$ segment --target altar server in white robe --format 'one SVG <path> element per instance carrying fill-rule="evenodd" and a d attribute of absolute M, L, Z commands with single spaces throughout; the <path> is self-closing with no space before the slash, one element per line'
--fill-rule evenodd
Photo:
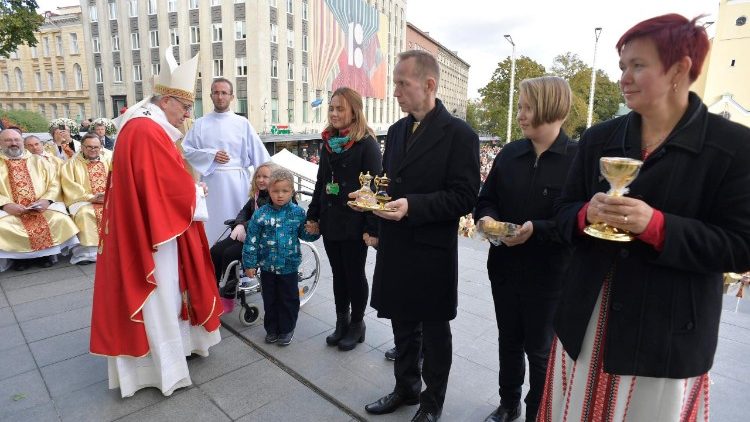
<path fill-rule="evenodd" d="M 216 242 L 225 229 L 224 221 L 234 218 L 247 200 L 251 188 L 250 165 L 254 168 L 270 159 L 270 155 L 247 119 L 234 113 L 230 108 L 230 104 L 234 97 L 232 82 L 223 78 L 217 78 L 211 85 L 211 99 L 214 105 L 214 111 L 197 120 L 182 142 L 185 158 L 206 184 L 213 200 L 208 201 L 208 209 L 209 219 L 205 225 L 206 232 L 209 243 Z"/>

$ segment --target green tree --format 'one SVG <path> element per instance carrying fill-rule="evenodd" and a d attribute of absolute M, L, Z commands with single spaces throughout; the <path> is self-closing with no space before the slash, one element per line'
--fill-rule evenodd
<path fill-rule="evenodd" d="M 0 56 L 7 57 L 16 50 L 19 45 L 24 44 L 31 46 L 37 45 L 35 34 L 44 21 L 44 18 L 36 12 L 38 6 L 36 0 L 0 0 Z"/>
<path fill-rule="evenodd" d="M 48 123 L 45 117 L 38 113 L 25 110 L 0 110 L 0 122 L 2 122 L 3 127 L 15 126 L 20 128 L 24 133 L 29 132 L 48 132 Z"/>
<path fill-rule="evenodd" d="M 482 97 L 481 104 L 484 111 L 484 118 L 482 126 L 482 132 L 499 136 L 504 144 L 507 135 L 508 97 L 509 92 L 512 60 L 507 57 L 499 63 L 489 83 L 479 91 Z M 518 87 L 523 79 L 543 76 L 546 72 L 544 66 L 526 56 L 522 56 L 516 60 L 516 67 L 514 83 L 513 106 L 513 114 L 515 112 L 518 96 Z M 515 121 L 514 115 L 511 124 L 511 140 L 522 138 L 522 132 Z"/>
<path fill-rule="evenodd" d="M 466 122 L 475 132 L 479 133 L 483 133 L 484 121 L 484 111 L 480 100 L 470 99 L 467 103 Z"/>

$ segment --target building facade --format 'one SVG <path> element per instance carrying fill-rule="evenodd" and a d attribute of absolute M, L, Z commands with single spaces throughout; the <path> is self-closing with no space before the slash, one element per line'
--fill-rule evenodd
<path fill-rule="evenodd" d="M 422 31 L 407 21 L 406 46 L 407 50 L 422 50 L 427 51 L 437 58 L 440 65 L 440 78 L 437 97 L 441 99 L 448 111 L 457 117 L 464 119 L 466 118 L 469 64 L 462 60 L 455 51 L 451 51 L 435 40 L 426 32 Z"/>
<path fill-rule="evenodd" d="M 9 58 L 0 58 L 0 106 L 4 109 L 26 110 L 39 112 L 49 120 L 60 117 L 67 117 L 78 121 L 86 117 L 93 117 L 89 93 L 88 57 L 86 53 L 80 6 L 59 8 L 57 13 L 47 13 L 44 22 L 36 36 L 38 42 L 36 46 L 21 45 Z"/>
<path fill-rule="evenodd" d="M 693 84 L 692 89 L 701 96 L 711 112 L 723 115 L 731 120 L 750 127 L 750 85 L 748 81 L 750 74 L 750 0 L 720 0 L 718 16 L 714 24 L 716 33 L 711 42 L 711 48 L 704 64 L 702 73 L 698 80 Z"/>
<path fill-rule="evenodd" d="M 93 82 L 89 88 L 91 107 L 107 117 L 117 116 L 121 108 L 135 103 L 150 94 L 153 77 L 166 67 L 164 50 L 172 45 L 178 63 L 200 53 L 195 112 L 196 118 L 211 111 L 210 86 L 213 79 L 223 77 L 233 82 L 236 98 L 231 107 L 247 117 L 260 133 L 316 133 L 325 126 L 329 95 L 338 87 L 348 86 L 363 94 L 367 120 L 375 130 L 385 129 L 402 115 L 393 96 L 392 71 L 398 54 L 406 44 L 405 0 L 126 0 L 82 0 L 84 36 L 91 65 L 87 75 Z"/>

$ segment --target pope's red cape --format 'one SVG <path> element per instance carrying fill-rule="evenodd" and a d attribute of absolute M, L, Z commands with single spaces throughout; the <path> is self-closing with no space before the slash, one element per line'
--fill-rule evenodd
<path fill-rule="evenodd" d="M 201 325 L 208 331 L 216 330 L 220 323 L 221 308 L 207 241 L 202 223 L 192 221 L 196 198 L 194 181 L 184 167 L 183 161 L 174 143 L 157 123 L 148 118 L 136 118 L 127 123 L 119 134 L 105 196 L 105 204 L 100 230 L 100 243 L 95 275 L 90 347 L 91 353 L 109 356 L 144 356 L 150 351 L 143 321 L 142 308 L 146 300 L 158 285 L 153 275 L 155 267 L 153 253 L 159 245 L 176 238 L 178 249 L 179 275 L 183 306 L 180 318 L 190 320 L 191 325 Z"/>

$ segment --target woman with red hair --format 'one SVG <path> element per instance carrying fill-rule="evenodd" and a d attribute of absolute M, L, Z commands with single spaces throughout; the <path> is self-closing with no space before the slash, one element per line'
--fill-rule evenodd
<path fill-rule="evenodd" d="M 616 44 L 620 57 L 621 89 L 631 113 L 593 126 L 584 133 L 558 205 L 557 220 L 561 236 L 575 246 L 554 322 L 556 338 L 552 346 L 538 421 L 579 420 L 602 421 L 708 421 L 709 374 L 717 344 L 722 301 L 722 272 L 742 272 L 750 268 L 750 172 L 745 168 L 750 160 L 750 129 L 711 113 L 689 86 L 698 77 L 710 43 L 702 26 L 677 14 L 668 14 L 643 21 L 626 32 Z M 610 186 L 600 172 L 600 157 L 626 157 L 644 162 L 627 196 L 616 197 L 603 194 Z M 582 231 L 587 225 L 602 222 L 633 234 L 633 242 L 613 242 L 588 236 Z"/>

